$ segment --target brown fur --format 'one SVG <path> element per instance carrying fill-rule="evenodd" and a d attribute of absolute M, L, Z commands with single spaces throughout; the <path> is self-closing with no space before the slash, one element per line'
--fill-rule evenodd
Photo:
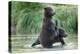
<path fill-rule="evenodd" d="M 58 35 L 56 35 L 57 33 L 55 27 L 57 28 L 54 23 L 53 24 L 51 20 L 52 20 L 52 16 L 56 13 L 53 11 L 52 8 L 49 7 L 44 8 L 44 19 L 43 19 L 43 25 L 42 25 L 42 28 L 40 35 L 37 40 L 32 44 L 32 46 L 35 46 L 35 45 L 40 44 L 45 48 L 52 48 L 52 44 L 56 42 L 61 42 L 63 46 L 65 43 L 63 39 L 63 36 L 65 36 L 65 31 L 63 29 L 60 29 L 60 28 L 58 29 L 60 33 L 61 31 L 63 31 L 62 34 L 61 33 L 58 34 Z M 49 31 L 49 30 L 52 30 L 52 31 Z M 64 34 L 62 35 L 62 34 Z M 58 36 L 59 35 L 59 36 Z"/>

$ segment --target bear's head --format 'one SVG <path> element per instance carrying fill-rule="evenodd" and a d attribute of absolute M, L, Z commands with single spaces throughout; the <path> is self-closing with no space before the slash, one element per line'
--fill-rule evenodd
<path fill-rule="evenodd" d="M 59 36 L 62 37 L 67 37 L 68 35 L 64 29 L 60 28 L 59 31 Z"/>
<path fill-rule="evenodd" d="M 55 11 L 50 7 L 46 7 L 45 9 L 44 7 L 44 12 L 45 16 L 51 17 L 51 16 L 55 15 Z"/>

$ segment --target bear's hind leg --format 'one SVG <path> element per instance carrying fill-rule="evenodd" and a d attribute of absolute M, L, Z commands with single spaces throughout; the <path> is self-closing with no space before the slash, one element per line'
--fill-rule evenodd
<path fill-rule="evenodd" d="M 38 38 L 32 45 L 33 48 L 36 44 L 37 45 L 41 43 L 40 42 Z"/>

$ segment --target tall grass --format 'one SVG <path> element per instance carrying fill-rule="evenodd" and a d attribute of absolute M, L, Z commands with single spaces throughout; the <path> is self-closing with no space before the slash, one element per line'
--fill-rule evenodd
<path fill-rule="evenodd" d="M 40 12 L 31 11 L 28 13 L 24 13 L 20 15 L 23 16 L 19 18 L 21 18 L 18 23 L 17 26 L 17 33 L 19 33 L 22 34 L 20 33 L 25 34 L 34 34 L 40 32 L 41 23 L 42 19 L 42 13 Z"/>
<path fill-rule="evenodd" d="M 36 3 L 22 2 L 12 2 L 12 24 L 16 26 L 17 35 L 18 34 L 35 34 L 40 32 L 41 28 L 42 21 L 43 15 L 42 9 L 48 5 L 46 4 L 44 4 L 44 5 L 40 3 Z M 52 17 L 58 20 L 58 25 L 59 27 L 63 27 L 68 33 L 77 33 L 78 28 L 77 27 L 77 6 L 75 5 L 56 5 L 50 4 L 50 5 L 55 7 L 56 13 L 56 15 Z"/>
<path fill-rule="evenodd" d="M 77 6 L 66 6 L 62 5 L 62 6 L 56 8 L 56 15 L 53 17 L 57 18 L 58 18 L 58 19 L 60 22 L 59 21 L 60 27 L 62 27 L 69 33 L 77 33 L 78 28 L 76 27 L 78 26 L 77 23 Z"/>

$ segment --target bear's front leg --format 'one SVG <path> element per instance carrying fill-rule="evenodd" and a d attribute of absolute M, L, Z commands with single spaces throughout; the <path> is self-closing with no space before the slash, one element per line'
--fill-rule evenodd
<path fill-rule="evenodd" d="M 64 44 L 65 46 L 65 43 L 62 37 L 60 40 L 60 41 L 63 47 Z"/>

